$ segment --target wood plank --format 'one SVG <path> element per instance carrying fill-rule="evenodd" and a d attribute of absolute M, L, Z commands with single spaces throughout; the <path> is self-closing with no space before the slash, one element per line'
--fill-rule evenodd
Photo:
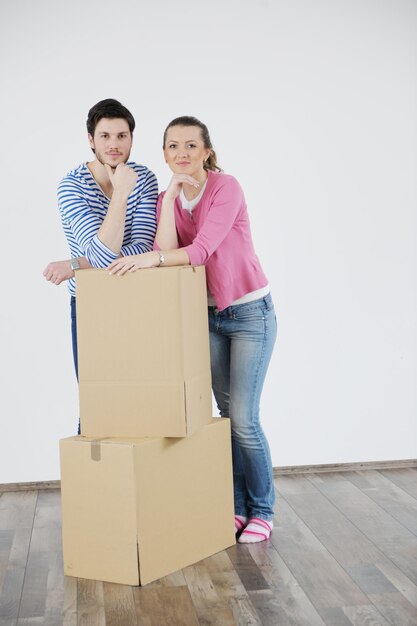
<path fill-rule="evenodd" d="M 0 529 L 13 531 L 13 542 L 10 549 L 6 569 L 2 574 L 2 583 L 0 593 L 0 619 L 6 622 L 18 618 L 20 604 L 29 552 L 32 529 L 35 514 L 37 498 L 37 492 L 27 492 L 23 493 L 12 493 L 2 494 L 0 501 Z"/>
<path fill-rule="evenodd" d="M 388 469 L 380 470 L 381 474 L 406 492 L 413 497 L 417 499 L 417 468 L 405 468 L 403 469 L 392 470 Z"/>
<path fill-rule="evenodd" d="M 216 626 L 218 624 L 224 624 L 224 626 L 235 626 L 235 621 L 232 610 L 228 605 L 227 601 L 217 591 L 211 579 L 210 573 L 203 562 L 198 563 L 183 569 L 184 574 L 191 597 L 196 611 L 199 624 Z"/>
<path fill-rule="evenodd" d="M 227 551 L 222 551 L 208 558 L 204 559 L 201 563 L 206 569 L 210 577 L 210 580 L 219 598 L 222 598 L 228 605 L 230 598 L 248 598 L 247 592 L 238 573 L 231 562 L 230 557 Z"/>
<path fill-rule="evenodd" d="M 323 618 L 323 609 L 334 608 L 341 608 L 346 605 L 364 605 L 369 603 L 367 597 L 352 580 L 347 573 L 315 536 L 305 523 L 298 516 L 282 496 L 278 501 L 279 512 L 278 521 L 270 540 L 286 564 L 300 584 L 319 614 Z"/>
<path fill-rule="evenodd" d="M 363 564 L 373 563 L 384 558 L 383 553 L 333 504 L 320 491 L 311 478 L 299 477 L 282 477 L 279 483 L 279 493 L 285 494 L 285 498 L 297 515 L 308 527 L 322 544 L 345 569 Z"/>
<path fill-rule="evenodd" d="M 313 607 L 304 612 L 301 607 L 297 596 L 297 592 L 289 594 L 279 593 L 273 590 L 261 590 L 249 592 L 250 599 L 257 612 L 262 626 L 288 626 L 298 624 L 305 624 L 309 626 L 324 626 L 325 622 L 320 617 Z M 301 595 L 304 595 L 301 590 L 300 588 Z M 297 604 L 296 609 L 293 604 Z"/>
<path fill-rule="evenodd" d="M 228 550 L 216 554 L 206 559 L 202 562 L 209 572 L 210 578 L 219 597 L 224 599 L 225 604 L 231 609 L 236 624 L 244 623 L 253 624 L 258 624 L 260 618 L 250 598 L 239 571 L 236 570 L 230 558 Z M 244 556 L 242 562 L 248 564 L 252 572 L 249 576 L 253 585 L 253 570 L 257 569 L 258 583 L 262 576 L 263 584 L 267 584 L 263 578 L 258 566 L 249 553 Z M 243 546 L 235 545 L 236 549 L 243 548 L 242 552 L 247 552 L 247 546 Z"/>
<path fill-rule="evenodd" d="M 183 569 L 184 574 L 194 605 L 198 612 L 198 609 L 206 609 L 225 608 L 225 599 L 220 597 L 212 582 L 210 574 L 206 567 L 201 562 L 195 565 L 189 566 Z"/>
<path fill-rule="evenodd" d="M 270 621 L 276 611 L 276 619 L 275 624 L 307 624 L 311 626 L 323 626 L 324 622 L 306 594 L 273 545 L 270 541 L 266 541 L 248 546 L 252 556 L 260 569 L 272 593 L 265 611 L 258 599 L 263 597 L 263 592 L 250 592 L 250 598 L 262 620 Z M 267 599 L 269 595 L 265 594 Z"/>
<path fill-rule="evenodd" d="M 321 610 L 321 614 L 327 625 L 332 626 L 352 626 L 352 622 L 348 618 L 344 612 L 342 608 L 338 607 L 334 608 L 330 607 L 331 608 L 324 608 Z"/>
<path fill-rule="evenodd" d="M 388 559 L 385 559 L 376 563 L 376 566 L 401 594 L 407 599 L 409 603 L 417 609 L 417 586 L 397 567 Z"/>
<path fill-rule="evenodd" d="M 417 563 L 416 536 L 396 520 L 341 474 L 328 474 L 312 475 L 308 477 L 323 494 L 342 513 L 387 557 L 415 584 L 417 584 Z"/>
<path fill-rule="evenodd" d="M 133 588 L 133 595 L 136 607 L 138 622 L 141 626 L 171 626 L 174 624 L 180 626 L 199 626 L 197 615 L 187 586 L 178 586 L 168 587 L 167 585 L 158 587 L 143 587 Z"/>
<path fill-rule="evenodd" d="M 21 493 L 6 493 L 1 495 L 0 502 L 0 529 L 32 528 L 37 499 L 37 492 L 31 491 Z"/>
<path fill-rule="evenodd" d="M 233 617 L 235 621 L 233 623 L 237 625 L 244 624 L 247 626 L 262 626 L 261 620 L 249 596 L 245 597 L 230 597 L 228 604 L 232 612 Z"/>
<path fill-rule="evenodd" d="M 146 587 L 147 588 L 165 586 L 171 587 L 172 586 L 186 586 L 185 578 L 182 570 L 178 570 L 180 571 L 175 572 L 163 577 L 160 579 L 147 584 Z"/>
<path fill-rule="evenodd" d="M 77 626 L 77 578 L 74 577 L 64 576 L 64 592 L 63 615 L 63 626 Z"/>
<path fill-rule="evenodd" d="M 15 530 L 11 529 L 2 529 L 0 532 L 0 594 L 6 574 L 9 561 L 10 553 L 13 542 L 15 535 Z"/>
<path fill-rule="evenodd" d="M 47 587 L 45 609 L 44 626 L 55 626 L 63 622 L 64 592 L 64 581 L 63 562 L 62 549 L 58 551 L 51 550 L 49 557 L 49 568 L 47 582 Z"/>
<path fill-rule="evenodd" d="M 218 608 L 207 610 L 198 609 L 198 622 L 199 626 L 237 626 L 238 622 L 236 622 L 231 611 L 230 607 L 226 607 L 222 608 Z M 246 622 L 240 622 L 243 624 L 246 626 Z"/>
<path fill-rule="evenodd" d="M 14 533 L 14 529 L 0 529 L 0 551 L 3 552 L 9 552 L 13 541 Z"/>
<path fill-rule="evenodd" d="M 9 620 L 17 620 L 18 616 L 21 596 L 25 575 L 25 567 L 10 567 L 7 571 L 3 584 L 0 599 L 0 620 L 6 621 Z"/>
<path fill-rule="evenodd" d="M 290 486 L 285 485 L 286 479 L 282 480 L 281 488 L 287 493 L 286 498 L 298 515 L 312 531 L 319 540 L 342 566 L 368 598 L 368 605 L 370 599 L 379 611 L 385 618 L 389 621 L 397 609 L 398 624 L 407 606 L 409 611 L 415 611 L 415 607 L 407 600 L 377 566 L 377 562 L 385 562 L 392 567 L 391 561 L 349 520 L 319 491 L 315 488 L 311 478 L 298 477 L 290 481 Z M 385 604 L 378 605 L 379 594 L 390 594 L 391 607 L 390 614 L 387 614 Z M 342 606 L 339 611 L 335 612 L 332 619 L 337 620 L 342 624 L 347 619 Z M 309 492 L 305 484 L 306 479 L 315 490 L 315 493 Z M 329 620 L 327 611 L 322 617 Z M 295 488 L 298 481 L 299 489 Z"/>
<path fill-rule="evenodd" d="M 226 625 L 245 624 L 249 625 L 260 626 L 261 622 L 240 579 L 238 573 L 232 570 L 224 572 L 214 571 L 213 567 L 208 568 L 206 562 L 202 562 L 197 565 L 186 568 L 185 576 L 197 613 L 199 624 Z M 231 586 L 228 590 L 227 581 Z"/>
<path fill-rule="evenodd" d="M 417 614 L 415 608 L 398 592 L 395 593 L 369 594 L 369 598 L 373 604 L 377 605 L 380 612 L 384 614 L 390 624 L 405 626 L 416 626 L 417 622 Z"/>
<path fill-rule="evenodd" d="M 61 501 L 61 495 L 60 490 L 55 489 L 51 490 L 45 489 L 47 490 L 38 490 L 37 509 L 40 509 L 44 507 L 49 507 L 53 506 L 56 507 L 60 507 Z"/>
<path fill-rule="evenodd" d="M 45 612 L 47 584 L 49 567 L 49 556 L 47 552 L 29 552 L 29 555 L 26 570 L 19 611 L 19 618 L 29 618 L 40 617 L 44 618 Z"/>
<path fill-rule="evenodd" d="M 398 591 L 392 584 L 374 564 L 362 564 L 346 568 L 349 574 L 358 585 L 367 595 L 374 594 L 394 593 Z"/>
<path fill-rule="evenodd" d="M 63 587 L 57 583 L 58 581 L 63 585 L 63 570 L 61 556 L 60 494 L 56 491 L 45 491 L 38 494 L 33 524 L 29 553 L 19 612 L 19 618 L 43 618 L 43 624 L 47 620 L 54 622 L 57 618 L 62 621 Z"/>
<path fill-rule="evenodd" d="M 77 606 L 78 626 L 106 626 L 106 621 L 104 603 L 104 595 L 103 582 L 78 578 L 77 583 Z"/>
<path fill-rule="evenodd" d="M 32 529 L 23 527 L 24 528 L 17 528 L 14 532 L 13 543 L 10 550 L 8 565 L 9 568 L 25 568 L 27 563 L 31 539 Z"/>
<path fill-rule="evenodd" d="M 227 553 L 246 590 L 248 591 L 263 590 L 268 590 L 269 586 L 257 564 L 254 560 L 247 545 L 243 544 L 235 544 L 235 545 L 227 549 Z"/>
<path fill-rule="evenodd" d="M 54 626 L 63 622 L 63 609 L 65 600 L 64 575 L 62 545 L 61 512 L 61 499 L 59 491 L 45 491 L 38 494 L 37 510 L 35 515 L 34 528 L 35 533 L 40 527 L 45 528 L 49 535 L 47 546 L 49 558 L 45 610 L 44 626 Z M 36 543 L 36 538 L 32 538 L 32 541 Z"/>
<path fill-rule="evenodd" d="M 103 583 L 105 615 L 106 619 L 106 626 L 135 626 L 138 624 L 137 620 L 135 603 L 133 597 L 132 587 L 106 582 Z"/>
<path fill-rule="evenodd" d="M 376 610 L 374 606 L 370 604 L 365 606 L 343 607 L 343 612 L 348 618 L 350 623 L 356 626 L 390 626 L 392 623 L 381 617 L 381 614 Z"/>
<path fill-rule="evenodd" d="M 349 480 L 355 485 L 384 510 L 414 534 L 417 535 L 417 499 L 413 497 L 377 471 L 367 471 L 365 472 L 345 472 L 341 475 Z"/>

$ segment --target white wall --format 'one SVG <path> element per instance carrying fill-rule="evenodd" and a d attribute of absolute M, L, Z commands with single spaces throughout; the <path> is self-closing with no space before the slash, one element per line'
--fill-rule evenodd
<path fill-rule="evenodd" d="M 85 131 L 86 111 L 101 98 L 116 97 L 132 110 L 137 120 L 133 158 L 148 165 L 157 175 L 162 189 L 170 176 L 161 155 L 161 134 L 166 124 L 176 115 L 193 114 L 207 122 L 223 168 L 238 177 L 247 196 L 256 248 L 270 280 L 278 314 L 279 337 L 263 398 L 263 422 L 270 440 L 274 466 L 416 458 L 417 261 L 416 256 L 416 65 L 417 3 L 408 0 L 214 0 L 205 4 L 190 0 L 145 2 L 94 0 L 66 3 L 44 0 L 3 0 L 0 5 L 1 120 L 2 223 L 1 394 L 0 483 L 59 479 L 58 439 L 75 433 L 77 417 L 77 390 L 72 365 L 68 297 L 65 286 L 55 287 L 43 280 L 42 271 L 47 262 L 69 256 L 56 208 L 55 187 L 65 172 L 90 156 Z"/>

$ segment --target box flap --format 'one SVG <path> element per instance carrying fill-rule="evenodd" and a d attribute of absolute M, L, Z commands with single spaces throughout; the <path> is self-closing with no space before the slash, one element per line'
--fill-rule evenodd
<path fill-rule="evenodd" d="M 235 543 L 234 528 L 230 425 L 228 419 L 215 419 L 192 437 L 180 439 L 154 439 L 152 446 L 139 446 L 135 448 L 135 470 L 137 482 L 137 518 L 138 524 L 137 535 L 142 585 L 198 561 Z"/>

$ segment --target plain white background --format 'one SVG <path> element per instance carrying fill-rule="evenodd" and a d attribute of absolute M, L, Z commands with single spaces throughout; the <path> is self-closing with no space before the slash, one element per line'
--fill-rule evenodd
<path fill-rule="evenodd" d="M 279 334 L 262 401 L 262 414 L 275 466 L 403 459 L 417 457 L 417 346 L 416 171 L 417 151 L 416 112 L 417 79 L 416 64 L 417 4 L 411 0 L 213 0 L 208 4 L 190 0 L 142 2 L 129 0 L 74 2 L 3 0 L 0 5 L 1 135 L 0 165 L 2 176 L 1 246 L 2 254 L 0 483 L 59 479 L 58 440 L 76 432 L 78 396 L 71 356 L 69 298 L 65 286 L 53 287 L 41 275 L 48 261 L 69 257 L 56 206 L 56 186 L 68 170 L 91 157 L 84 127 L 88 109 L 101 98 L 116 97 L 132 111 L 137 121 L 132 157 L 155 171 L 162 190 L 170 177 L 161 153 L 162 131 L 172 118 L 186 113 L 199 117 L 208 125 L 222 167 L 240 180 L 247 197 L 256 249 L 269 279 L 277 310 Z"/>

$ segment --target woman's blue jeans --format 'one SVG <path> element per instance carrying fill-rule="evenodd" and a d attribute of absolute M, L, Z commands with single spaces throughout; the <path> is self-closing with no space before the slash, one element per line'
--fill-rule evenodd
<path fill-rule="evenodd" d="M 269 521 L 273 518 L 273 510 L 275 498 L 270 452 L 267 440 L 260 424 L 260 397 L 276 338 L 277 326 L 273 302 L 270 293 L 265 297 L 248 303 L 231 306 L 222 311 L 209 306 L 209 320 L 212 384 L 214 394 L 221 416 L 231 418 L 235 510 L 236 514 L 249 517 L 257 517 Z"/>

